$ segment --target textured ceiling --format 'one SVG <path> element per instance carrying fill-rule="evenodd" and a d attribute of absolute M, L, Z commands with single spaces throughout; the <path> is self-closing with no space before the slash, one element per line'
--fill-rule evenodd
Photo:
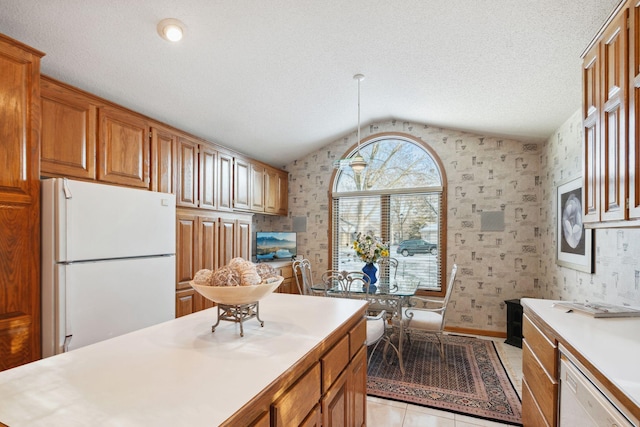
<path fill-rule="evenodd" d="M 397 119 L 524 140 L 544 140 L 581 106 L 581 53 L 620 0 L 384 0 L 109 0 L 0 0 L 0 32 L 47 53 L 42 62 L 43 73 L 209 140 L 279 167 L 357 129 L 357 82 L 351 78 L 356 73 L 366 74 L 361 89 L 363 126 L 374 120 Z M 180 19 L 188 27 L 183 41 L 173 45 L 157 36 L 156 23 L 168 17 Z"/>

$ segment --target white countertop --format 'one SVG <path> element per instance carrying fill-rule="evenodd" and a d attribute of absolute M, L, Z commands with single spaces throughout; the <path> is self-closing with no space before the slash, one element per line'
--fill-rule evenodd
<path fill-rule="evenodd" d="M 320 343 L 364 306 L 364 301 L 281 294 L 271 294 L 260 302 L 260 317 L 265 323 L 262 329 L 255 318 L 244 322 L 244 337 L 239 337 L 239 325 L 222 321 L 213 334 L 210 329 L 217 317 L 217 307 L 202 311 L 112 339 L 5 371 L 0 373 L 0 421 L 12 427 L 31 426 L 191 426 L 216 426 L 227 419 Z"/>
<path fill-rule="evenodd" d="M 525 298 L 520 301 L 523 306 L 528 307 L 550 326 L 569 345 L 581 353 L 582 357 L 590 363 L 608 379 L 635 404 L 637 408 L 628 408 L 637 414 L 640 403 L 640 318 L 636 317 L 620 318 L 594 318 L 588 315 L 575 312 L 569 312 L 565 309 L 552 306 L 556 301 Z"/>

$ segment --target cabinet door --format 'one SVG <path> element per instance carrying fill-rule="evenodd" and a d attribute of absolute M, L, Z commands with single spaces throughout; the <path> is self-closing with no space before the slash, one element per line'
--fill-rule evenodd
<path fill-rule="evenodd" d="M 41 123 L 39 74 L 41 53 L 0 34 L 0 164 L 0 261 L 0 369 L 6 369 L 39 359 L 41 353 L 40 334 L 40 189 L 38 160 Z"/>
<path fill-rule="evenodd" d="M 97 108 L 94 102 L 88 97 L 56 82 L 43 78 L 41 82 L 42 117 L 41 148 L 41 175 L 61 176 L 95 180 L 96 176 L 95 159 L 96 154 Z"/>
<path fill-rule="evenodd" d="M 277 195 L 278 200 L 276 214 L 283 216 L 288 216 L 288 173 L 283 171 L 278 171 L 277 178 L 278 178 L 277 185 L 278 190 Z"/>
<path fill-rule="evenodd" d="M 241 219 L 237 220 L 237 250 L 235 254 L 236 257 L 241 257 L 247 260 L 251 260 L 251 235 L 252 237 L 251 231 L 252 225 L 251 218 L 246 219 Z"/>
<path fill-rule="evenodd" d="M 217 172 L 218 176 L 216 196 L 218 210 L 223 211 L 233 211 L 233 201 L 232 197 L 233 193 L 233 157 L 226 153 L 218 152 L 218 167 Z"/>
<path fill-rule="evenodd" d="M 602 109 L 601 144 L 602 191 L 601 198 L 601 220 L 605 221 L 626 219 L 626 181 L 627 159 L 626 147 L 627 123 L 627 88 L 628 80 L 627 21 L 628 11 L 626 8 L 608 27 L 603 35 L 602 44 L 602 94 L 603 98 Z"/>
<path fill-rule="evenodd" d="M 367 353 L 366 346 L 361 346 L 355 357 L 352 360 L 348 368 L 349 369 L 348 388 L 350 413 L 353 420 L 348 424 L 352 426 L 363 427 L 366 425 L 367 375 Z"/>
<path fill-rule="evenodd" d="M 265 169 L 263 166 L 256 164 L 251 164 L 250 167 L 251 174 L 250 197 L 250 209 L 255 212 L 265 212 Z"/>
<path fill-rule="evenodd" d="M 222 215 L 219 219 L 219 253 L 218 260 L 220 266 L 224 266 L 228 264 L 230 260 L 235 257 L 237 240 L 236 239 L 236 233 L 237 223 L 235 218 L 227 218 Z"/>
<path fill-rule="evenodd" d="M 278 171 L 274 169 L 270 168 L 265 168 L 265 181 L 264 185 L 265 191 L 265 212 L 275 214 L 278 212 L 279 198 L 279 184 Z"/>
<path fill-rule="evenodd" d="M 629 210 L 629 217 L 635 219 L 640 218 L 640 5 L 637 1 L 630 9 L 630 19 L 631 27 L 629 32 L 630 36 L 630 84 L 631 92 L 629 98 L 630 105 L 629 112 L 629 174 L 628 178 Z"/>
<path fill-rule="evenodd" d="M 151 129 L 151 190 L 159 192 L 175 194 L 176 190 L 176 175 L 175 177 L 177 146 L 177 136 L 169 130 L 155 124 Z"/>
<path fill-rule="evenodd" d="M 178 185 L 176 197 L 176 205 L 184 207 L 198 207 L 198 145 L 197 143 L 183 137 L 178 137 L 178 153 L 177 157 L 178 173 Z"/>
<path fill-rule="evenodd" d="M 218 221 L 217 217 L 207 217 L 199 216 L 197 221 L 199 238 L 196 272 L 201 269 L 217 270 L 218 266 Z M 196 311 L 207 308 L 213 307 L 214 303 L 197 293 Z"/>
<path fill-rule="evenodd" d="M 148 188 L 150 179 L 149 175 L 150 157 L 149 128 L 147 121 L 142 117 L 121 109 L 106 106 L 99 108 L 99 121 L 100 125 L 98 159 L 98 180 L 118 184 L 136 187 Z"/>
<path fill-rule="evenodd" d="M 342 426 L 350 426 L 349 420 L 349 397 L 347 385 L 347 372 L 345 371 L 335 381 L 321 400 L 322 414 L 323 421 L 322 423 L 323 427 Z"/>
<path fill-rule="evenodd" d="M 288 214 L 288 173 L 286 172 L 275 169 L 266 168 L 265 173 L 265 212 L 285 216 Z"/>
<path fill-rule="evenodd" d="M 250 210 L 250 166 L 249 162 L 239 157 L 234 157 L 234 182 L 233 186 L 234 192 L 234 198 L 233 205 L 234 209 Z"/>
<path fill-rule="evenodd" d="M 597 223 L 600 219 L 600 151 L 599 147 L 600 135 L 600 48 L 600 44 L 595 44 L 584 58 L 583 67 L 583 136 L 584 140 L 583 147 L 583 223 Z"/>
<path fill-rule="evenodd" d="M 197 271 L 198 265 L 198 248 L 199 244 L 198 219 L 197 215 L 181 213 L 177 213 L 176 236 L 177 240 L 176 245 L 176 275 L 177 289 L 191 289 L 190 282 Z"/>
<path fill-rule="evenodd" d="M 200 189 L 199 194 L 199 207 L 206 209 L 216 209 L 216 202 L 217 172 L 216 168 L 217 164 L 217 151 L 206 145 L 201 144 L 199 148 L 199 185 Z"/>

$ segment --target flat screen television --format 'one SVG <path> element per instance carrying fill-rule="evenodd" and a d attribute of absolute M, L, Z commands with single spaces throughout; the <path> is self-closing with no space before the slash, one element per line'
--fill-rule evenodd
<path fill-rule="evenodd" d="M 297 236 L 295 232 L 256 232 L 256 257 L 257 261 L 266 261 L 289 260 L 297 255 Z"/>

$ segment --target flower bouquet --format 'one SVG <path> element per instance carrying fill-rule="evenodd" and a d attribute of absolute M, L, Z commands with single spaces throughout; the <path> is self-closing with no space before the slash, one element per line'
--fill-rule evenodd
<path fill-rule="evenodd" d="M 389 252 L 388 245 L 382 242 L 382 240 L 371 233 L 359 233 L 353 243 L 353 247 L 358 257 L 367 264 L 363 268 L 363 272 L 369 276 L 371 280 L 371 293 L 375 292 L 375 284 L 377 281 L 376 273 L 378 269 L 372 264 L 378 261 L 382 257 L 389 257 Z"/>

